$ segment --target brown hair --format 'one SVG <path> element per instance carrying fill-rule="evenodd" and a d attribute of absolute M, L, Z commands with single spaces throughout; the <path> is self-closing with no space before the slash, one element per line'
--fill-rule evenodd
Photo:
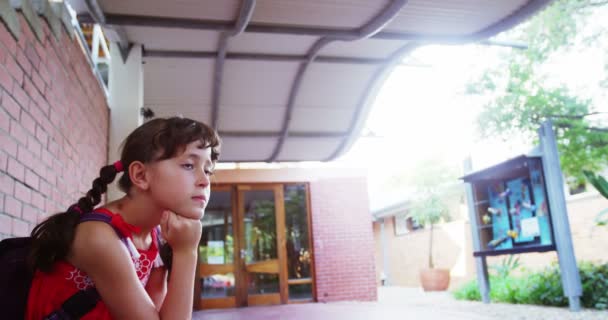
<path fill-rule="evenodd" d="M 163 119 L 159 118 L 151 120 L 134 130 L 124 141 L 120 160 L 126 171 L 119 180 L 119 188 L 127 194 L 132 186 L 127 170 L 130 164 L 135 161 L 146 163 L 168 159 L 179 155 L 190 142 L 200 141 L 202 149 L 211 148 L 211 159 L 214 163 L 218 160 L 219 154 L 220 139 L 215 131 L 203 123 L 190 119 L 177 117 Z M 30 256 L 33 267 L 45 272 L 49 272 L 57 261 L 65 259 L 71 247 L 76 227 L 80 220 L 81 212 L 91 212 L 101 201 L 101 195 L 107 191 L 107 185 L 113 182 L 119 172 L 112 164 L 101 168 L 99 177 L 94 180 L 91 189 L 73 205 L 64 212 L 54 214 L 38 225 L 31 231 L 32 245 Z"/>

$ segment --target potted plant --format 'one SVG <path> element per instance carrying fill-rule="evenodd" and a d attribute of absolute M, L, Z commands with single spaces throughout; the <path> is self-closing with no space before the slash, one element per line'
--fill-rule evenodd
<path fill-rule="evenodd" d="M 418 200 L 413 202 L 409 212 L 412 219 L 422 226 L 429 227 L 429 240 L 428 267 L 420 271 L 421 285 L 425 291 L 442 291 L 448 288 L 450 280 L 450 274 L 448 269 L 435 268 L 433 260 L 433 235 L 434 225 L 442 220 L 449 218 L 449 211 L 439 194 L 433 192 L 429 192 Z"/>

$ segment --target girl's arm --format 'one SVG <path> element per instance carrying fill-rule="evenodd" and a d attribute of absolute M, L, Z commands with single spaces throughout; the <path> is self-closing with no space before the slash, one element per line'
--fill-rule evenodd
<path fill-rule="evenodd" d="M 159 312 L 154 302 L 140 282 L 133 267 L 133 263 L 127 250 L 115 233 L 112 227 L 105 223 L 92 221 L 80 224 L 77 228 L 69 260 L 74 265 L 88 274 L 94 282 L 102 299 L 115 319 L 191 319 L 195 271 L 197 259 L 195 237 L 200 238 L 200 220 L 190 221 L 173 216 L 170 224 L 165 220 L 165 227 L 175 239 L 178 250 L 174 250 L 173 257 L 172 275 L 165 298 Z M 186 246 L 185 242 L 194 243 Z"/>
<path fill-rule="evenodd" d="M 152 269 L 151 273 L 145 288 L 148 294 L 154 303 L 157 310 L 160 310 L 166 295 L 167 291 L 167 269 L 162 267 Z"/>

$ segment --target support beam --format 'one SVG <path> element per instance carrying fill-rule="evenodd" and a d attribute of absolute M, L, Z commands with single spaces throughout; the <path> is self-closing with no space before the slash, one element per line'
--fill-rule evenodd
<path fill-rule="evenodd" d="M 143 80 L 142 49 L 141 45 L 135 45 L 125 63 L 121 63 L 119 48 L 117 43 L 112 42 L 110 45 L 110 53 L 111 55 L 109 73 L 109 92 L 110 120 L 108 158 L 109 164 L 120 159 L 119 146 L 129 133 L 144 122 L 140 113 L 140 109 L 143 105 Z M 108 189 L 108 200 L 113 200 L 119 198 L 123 194 L 112 184 Z"/>
<path fill-rule="evenodd" d="M 243 33 L 253 14 L 256 2 L 255 0 L 243 0 L 239 15 L 233 29 L 229 31 L 222 32 L 220 36 L 218 47 L 217 58 L 215 61 L 214 76 L 214 80 L 212 92 L 211 119 L 211 126 L 217 130 L 218 128 L 220 99 L 224 65 L 227 52 L 228 39 Z"/>
<path fill-rule="evenodd" d="M 241 60 L 264 61 L 305 62 L 308 60 L 306 55 L 278 54 L 250 53 L 233 52 L 231 53 L 226 53 L 225 58 L 227 60 Z M 156 50 L 144 50 L 143 54 L 144 58 L 148 57 L 163 58 L 188 58 L 211 59 L 217 58 L 219 52 L 211 51 L 178 51 Z M 342 57 L 335 56 L 317 56 L 315 62 L 350 64 L 377 65 L 385 63 L 386 59 L 376 58 Z"/>
<path fill-rule="evenodd" d="M 297 95 L 301 87 L 305 74 L 322 48 L 334 41 L 354 41 L 364 39 L 372 36 L 377 33 L 394 18 L 407 2 L 407 0 L 392 0 L 382 11 L 363 26 L 350 35 L 346 36 L 329 36 L 321 38 L 312 46 L 307 55 L 308 61 L 300 65 L 294 81 L 291 88 L 285 113 L 280 136 L 273 152 L 266 162 L 272 162 L 276 161 L 283 147 L 288 134 Z"/>

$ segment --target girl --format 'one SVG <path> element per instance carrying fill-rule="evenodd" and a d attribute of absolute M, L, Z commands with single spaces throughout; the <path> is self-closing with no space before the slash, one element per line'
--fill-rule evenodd
<path fill-rule="evenodd" d="M 191 319 L 195 272 L 197 264 L 197 249 L 202 229 L 201 220 L 210 194 L 210 176 L 218 158 L 219 138 L 215 132 L 203 123 L 183 118 L 154 119 L 137 128 L 125 139 L 120 161 L 101 169 L 99 178 L 95 179 L 92 189 L 65 212 L 50 217 L 33 229 L 32 262 L 36 269 L 28 299 L 26 319 L 61 319 L 84 315 L 81 319 Z M 122 198 L 95 209 L 107 187 L 120 171 L 125 171 L 119 181 L 120 189 L 127 194 Z M 162 237 L 172 249 L 170 281 L 159 257 L 158 224 L 162 228 Z M 81 300 L 74 300 L 75 293 L 87 295 L 83 302 L 93 302 L 89 309 Z M 81 314 L 73 311 L 81 307 Z"/>

